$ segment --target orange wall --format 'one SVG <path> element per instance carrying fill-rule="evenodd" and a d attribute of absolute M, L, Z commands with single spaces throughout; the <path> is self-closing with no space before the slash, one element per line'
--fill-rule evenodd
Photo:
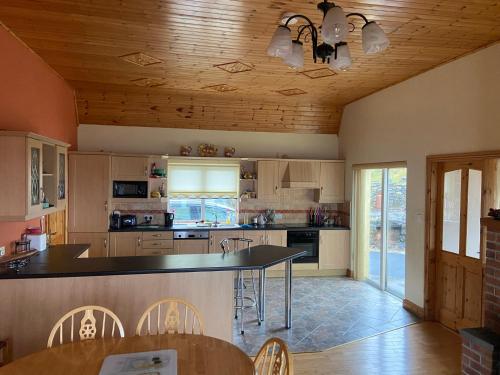
<path fill-rule="evenodd" d="M 0 129 L 30 131 L 72 144 L 76 149 L 76 127 L 77 122 L 73 89 L 51 68 L 38 56 L 29 49 L 0 23 L 0 50 L 2 54 L 0 61 Z M 39 226 L 39 219 L 26 222 L 0 222 L 0 246 L 6 246 L 7 251 L 12 250 L 12 242 L 20 237 L 26 226 Z"/>

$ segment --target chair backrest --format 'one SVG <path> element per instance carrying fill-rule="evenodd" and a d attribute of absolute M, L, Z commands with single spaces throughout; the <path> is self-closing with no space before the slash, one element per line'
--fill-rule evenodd
<path fill-rule="evenodd" d="M 124 337 L 124 329 L 122 324 L 118 317 L 109 309 L 99 306 L 90 305 L 76 308 L 67 313 L 55 324 L 50 333 L 47 345 L 48 349 L 52 347 L 55 336 L 59 331 L 59 344 L 64 344 L 64 338 L 69 336 L 70 342 L 73 342 L 75 337 L 75 320 L 77 315 L 81 313 L 83 315 L 80 321 L 78 332 L 78 336 L 81 341 L 95 339 L 100 330 L 100 337 L 105 337 L 109 331 L 111 337 L 114 337 L 116 329 L 120 337 Z M 64 333 L 64 326 L 70 324 L 68 333 Z M 108 316 L 111 320 L 111 324 L 106 325 Z M 100 312 L 97 314 L 94 312 Z M 102 319 L 97 319 L 102 317 Z"/>
<path fill-rule="evenodd" d="M 255 370 L 257 375 L 293 375 L 293 364 L 291 355 L 288 350 L 286 343 L 282 340 L 278 338 L 270 338 L 263 345 L 255 358 L 254 363 Z"/>
<path fill-rule="evenodd" d="M 199 312 L 195 306 L 188 302 L 180 299 L 172 298 L 168 298 L 156 302 L 148 307 L 139 320 L 136 331 L 136 335 L 141 335 L 144 330 L 147 335 L 181 333 L 198 334 L 203 335 L 204 327 L 203 321 Z"/>
<path fill-rule="evenodd" d="M 239 237 L 229 237 L 231 238 L 226 238 L 222 239 L 219 243 L 223 252 L 224 253 L 237 252 L 235 251 L 243 250 L 244 247 L 249 248 L 251 243 L 254 241 L 251 239 L 243 238 Z"/>

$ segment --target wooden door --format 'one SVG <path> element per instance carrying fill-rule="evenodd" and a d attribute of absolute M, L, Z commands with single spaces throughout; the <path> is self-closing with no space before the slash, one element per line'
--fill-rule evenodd
<path fill-rule="evenodd" d="M 49 245 L 57 245 L 64 244 L 66 236 L 65 237 L 66 229 L 66 214 L 64 210 L 63 210 L 48 215 L 47 220 L 47 231 L 50 240 Z"/>
<path fill-rule="evenodd" d="M 142 237 L 142 232 L 111 232 L 110 235 L 110 244 L 109 257 L 115 257 L 134 256 L 138 253 L 140 253 L 140 250 L 137 250 L 141 247 Z"/>
<path fill-rule="evenodd" d="M 266 231 L 265 239 L 265 243 L 269 245 L 282 246 L 286 247 L 287 245 L 287 231 L 285 230 L 270 230 Z M 276 265 L 269 268 L 269 270 L 284 270 L 285 268 L 285 263 L 281 263 Z"/>
<path fill-rule="evenodd" d="M 319 236 L 319 270 L 347 270 L 349 268 L 350 258 L 350 230 L 320 230 Z"/>
<path fill-rule="evenodd" d="M 29 217 L 41 216 L 42 212 L 42 193 L 43 189 L 42 174 L 42 165 L 43 167 L 42 158 L 42 142 L 31 138 L 27 138 L 27 189 L 28 193 L 27 200 L 27 213 Z"/>
<path fill-rule="evenodd" d="M 193 239 L 193 240 L 188 239 L 186 240 L 174 240 L 174 254 L 207 254 L 209 246 L 208 245 L 208 240 Z"/>
<path fill-rule="evenodd" d="M 118 180 L 139 181 L 147 179 L 149 175 L 148 158 L 144 157 L 120 156 L 112 156 L 112 176 L 113 180 Z"/>
<path fill-rule="evenodd" d="M 440 164 L 438 171 L 437 232 L 437 286 L 436 303 L 438 314 L 438 319 L 449 328 L 458 329 L 469 327 L 481 326 L 482 314 L 482 303 L 483 257 L 480 228 L 483 170 L 483 162 L 465 163 L 449 162 Z"/>
<path fill-rule="evenodd" d="M 258 161 L 257 184 L 257 199 L 265 201 L 279 201 L 279 161 Z"/>
<path fill-rule="evenodd" d="M 219 242 L 226 238 L 234 238 L 239 237 L 239 238 L 243 237 L 243 231 L 233 230 L 216 230 L 210 231 L 209 246 L 209 253 L 221 253 L 222 249 Z M 230 246 L 233 246 L 232 240 Z"/>
<path fill-rule="evenodd" d="M 69 157 L 69 186 L 68 231 L 76 233 L 84 233 L 107 232 L 109 225 L 109 216 L 108 205 L 110 194 L 110 157 L 106 155 L 71 154 Z"/>
<path fill-rule="evenodd" d="M 319 192 L 319 196 L 317 200 L 321 203 L 343 203 L 344 201 L 344 162 L 321 162 L 320 165 Z"/>
<path fill-rule="evenodd" d="M 88 257 L 109 257 L 109 233 L 68 233 L 68 243 L 73 244 L 90 244 L 89 252 Z"/>

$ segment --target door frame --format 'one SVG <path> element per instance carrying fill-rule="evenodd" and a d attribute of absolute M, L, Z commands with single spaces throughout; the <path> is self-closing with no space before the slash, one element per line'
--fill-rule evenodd
<path fill-rule="evenodd" d="M 352 202 L 351 211 L 354 219 L 351 222 L 351 244 L 350 248 L 351 254 L 352 275 L 355 279 L 358 277 L 357 273 L 358 251 L 358 220 L 357 207 L 360 199 L 359 194 L 359 171 L 369 169 L 384 169 L 404 168 L 408 170 L 406 161 L 397 161 L 395 162 L 367 163 L 361 164 L 356 164 L 352 165 L 353 172 L 352 193 Z M 380 263 L 380 281 L 378 285 L 374 282 L 368 279 L 363 280 L 368 283 L 382 290 L 387 291 L 386 269 L 386 253 L 381 250 Z M 387 210 L 387 202 L 388 174 L 383 173 L 382 180 L 382 206 L 381 213 L 383 218 Z M 387 239 L 384 233 L 387 233 L 387 220 L 383 220 L 382 239 L 382 247 L 388 248 L 386 244 Z M 401 298 L 405 301 L 405 296 L 401 297 L 391 293 L 397 298 Z"/>
<path fill-rule="evenodd" d="M 425 265 L 424 288 L 424 320 L 437 320 L 436 296 L 437 286 L 437 264 L 436 260 L 437 252 L 437 231 L 439 227 L 437 220 L 437 213 L 438 207 L 437 203 L 438 195 L 438 169 L 441 163 L 448 162 L 464 162 L 485 161 L 484 180 L 482 203 L 482 216 L 486 216 L 490 207 L 493 207 L 496 197 L 496 159 L 500 159 L 500 150 L 494 151 L 433 155 L 427 156 L 426 161 L 425 236 Z M 481 229 L 481 251 L 484 251 L 485 241 L 485 232 L 483 226 Z M 485 257 L 483 257 L 483 270 L 484 268 Z"/>

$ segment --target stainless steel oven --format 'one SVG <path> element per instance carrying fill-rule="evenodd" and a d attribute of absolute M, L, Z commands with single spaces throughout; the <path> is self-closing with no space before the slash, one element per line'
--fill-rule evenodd
<path fill-rule="evenodd" d="M 296 230 L 292 231 L 287 231 L 287 246 L 290 247 L 300 249 L 306 251 L 306 255 L 300 257 L 293 260 L 294 263 L 318 263 L 319 247 L 319 231 L 315 230 Z"/>

